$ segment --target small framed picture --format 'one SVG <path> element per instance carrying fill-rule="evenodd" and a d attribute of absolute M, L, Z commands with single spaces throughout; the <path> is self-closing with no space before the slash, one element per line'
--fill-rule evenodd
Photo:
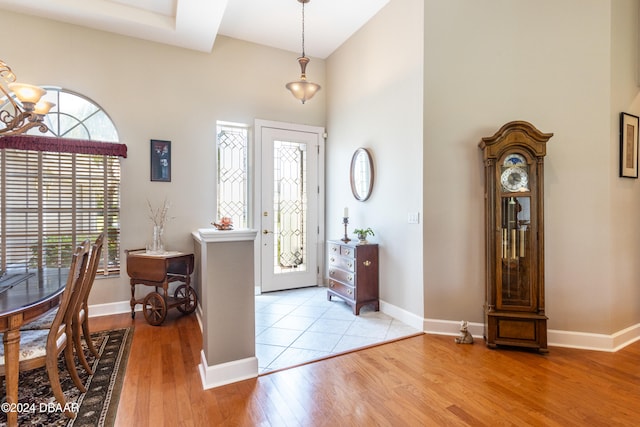
<path fill-rule="evenodd" d="M 151 181 L 171 182 L 171 141 L 155 140 L 150 140 L 150 169 Z"/>
<path fill-rule="evenodd" d="M 638 178 L 638 154 L 639 132 L 639 117 L 622 112 L 620 116 L 620 177 Z"/>

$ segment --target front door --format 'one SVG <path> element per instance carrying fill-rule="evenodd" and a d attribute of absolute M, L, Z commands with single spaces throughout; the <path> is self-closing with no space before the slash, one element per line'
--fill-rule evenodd
<path fill-rule="evenodd" d="M 323 128 L 262 121 L 256 121 L 257 157 L 260 162 L 259 206 L 260 244 L 260 281 L 261 291 L 265 292 L 304 287 L 317 285 L 320 278 L 319 259 L 322 229 L 321 224 L 323 206 L 321 194 L 322 155 L 324 151 Z"/>

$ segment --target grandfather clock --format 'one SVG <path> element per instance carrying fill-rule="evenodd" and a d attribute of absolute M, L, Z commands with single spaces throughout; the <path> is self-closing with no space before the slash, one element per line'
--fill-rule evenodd
<path fill-rule="evenodd" d="M 541 132 L 528 122 L 514 121 L 506 124 L 490 137 L 482 138 L 479 146 L 483 152 L 485 171 L 486 288 L 484 309 L 485 317 L 485 342 L 491 349 L 500 346 L 519 346 L 547 352 L 547 318 L 545 313 L 544 264 L 544 172 L 544 158 L 546 154 L 546 143 L 554 134 Z"/>

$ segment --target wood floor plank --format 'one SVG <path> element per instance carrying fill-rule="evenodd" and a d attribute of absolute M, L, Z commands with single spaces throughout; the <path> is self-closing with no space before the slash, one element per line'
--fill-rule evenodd
<path fill-rule="evenodd" d="M 551 347 L 547 355 L 505 349 L 490 350 L 479 339 L 472 345 L 456 345 L 452 337 L 423 335 L 264 375 L 257 378 L 203 391 L 198 370 L 202 339 L 195 316 L 183 316 L 170 311 L 164 323 L 158 327 L 148 326 L 141 315 L 132 320 L 128 314 L 91 319 L 92 331 L 135 325 L 135 331 L 116 421 L 117 426 L 262 426 L 266 427 L 297 426 L 437 426 L 635 426 L 640 417 L 640 340 L 615 353 Z"/>

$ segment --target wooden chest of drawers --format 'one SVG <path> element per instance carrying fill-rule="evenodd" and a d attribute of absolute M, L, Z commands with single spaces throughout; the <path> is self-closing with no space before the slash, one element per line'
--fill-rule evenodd
<path fill-rule="evenodd" d="M 362 306 L 372 304 L 377 312 L 379 308 L 379 283 L 378 244 L 359 245 L 355 242 L 345 243 L 341 241 L 328 241 L 329 288 L 327 292 L 327 299 L 331 300 L 332 296 L 338 296 L 352 307 L 354 314 L 358 315 Z"/>

